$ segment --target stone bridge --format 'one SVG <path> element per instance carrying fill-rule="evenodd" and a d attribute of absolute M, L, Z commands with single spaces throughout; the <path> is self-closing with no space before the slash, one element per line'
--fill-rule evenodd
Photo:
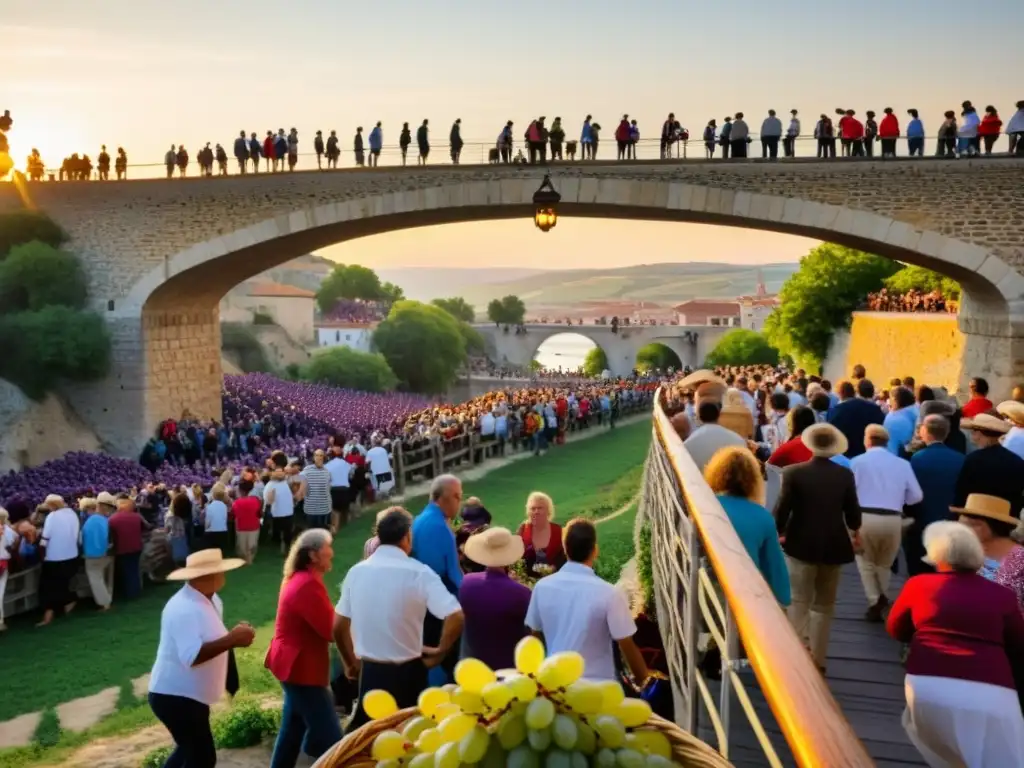
<path fill-rule="evenodd" d="M 66 392 L 76 409 L 114 452 L 133 453 L 161 419 L 188 410 L 200 417 L 220 416 L 219 298 L 241 281 L 296 256 L 337 242 L 397 229 L 478 220 L 520 218 L 531 228 L 532 198 L 544 171 L 524 166 L 449 166 L 298 173 L 206 179 L 0 185 L 0 212 L 30 205 L 47 212 L 72 235 L 72 248 L 85 259 L 94 306 L 108 318 L 114 340 L 114 367 L 107 381 Z M 958 324 L 967 337 L 960 376 L 983 375 L 1000 397 L 1024 374 L 1024 215 L 1018 199 L 1024 186 L 1024 161 L 1012 159 L 959 160 L 904 159 L 887 161 L 685 162 L 571 164 L 553 168 L 553 183 L 562 196 L 560 215 L 707 223 L 775 231 L 831 241 L 930 268 L 959 280 L 966 292 Z"/>
<path fill-rule="evenodd" d="M 483 336 L 491 361 L 525 369 L 534 358 L 540 346 L 554 335 L 569 334 L 583 336 L 604 350 L 610 371 L 616 376 L 628 376 L 635 366 L 637 354 L 642 347 L 652 343 L 662 344 L 672 350 L 679 358 L 683 366 L 698 367 L 723 334 L 731 329 L 727 327 L 662 325 L 621 325 L 615 333 L 608 325 L 529 324 L 524 326 L 526 332 L 517 334 L 513 329 L 505 330 L 505 326 L 496 326 L 492 323 L 474 325 Z"/>

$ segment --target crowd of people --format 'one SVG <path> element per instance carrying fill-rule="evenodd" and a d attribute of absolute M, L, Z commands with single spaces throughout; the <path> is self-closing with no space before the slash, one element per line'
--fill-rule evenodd
<path fill-rule="evenodd" d="M 713 158 L 718 150 L 722 159 L 745 159 L 756 135 L 763 158 L 776 159 L 781 148 L 785 157 L 796 157 L 796 143 L 807 138 L 814 140 L 819 159 L 841 157 L 896 157 L 900 140 L 906 139 L 907 156 L 971 157 L 992 154 L 1001 135 L 1008 135 L 1007 153 L 1024 156 L 1024 101 L 1016 102 L 1016 110 L 1004 125 L 996 107 L 988 104 L 981 113 L 970 101 L 964 101 L 959 111 L 946 111 L 937 131 L 929 136 L 918 110 L 908 108 L 906 125 L 902 127 L 894 109 L 886 106 L 880 118 L 874 110 L 866 110 L 863 122 L 854 109 L 836 108 L 834 117 L 822 112 L 809 136 L 794 108 L 786 125 L 774 110 L 770 110 L 755 134 L 743 112 L 708 121 L 700 137 L 706 158 Z M 588 114 L 580 127 L 579 138 L 569 140 L 560 116 L 548 124 L 545 115 L 529 120 L 525 131 L 518 137 L 513 120 L 505 123 L 488 153 L 489 163 L 504 163 L 597 160 L 603 128 Z M 263 172 L 295 171 L 300 157 L 300 135 L 297 128 L 268 130 L 262 139 L 254 132 L 241 131 L 231 143 L 208 143 L 195 154 L 201 176 L 213 176 L 215 162 L 218 174 L 255 173 Z M 385 148 L 384 127 L 379 120 L 365 136 L 362 126 L 357 127 L 350 144 L 355 167 L 376 167 Z M 424 119 L 414 131 L 406 121 L 400 128 L 397 148 L 404 166 L 412 148 L 418 165 L 426 165 L 432 150 L 429 119 Z M 342 150 L 337 131 L 316 130 L 310 146 L 319 170 L 337 169 Z M 642 135 L 637 120 L 623 114 L 613 135 L 618 161 L 635 161 Z M 657 135 L 660 159 L 668 159 L 691 139 L 689 131 L 669 112 Z M 184 145 L 172 145 L 163 159 L 168 178 L 188 176 L 190 156 Z M 92 178 L 93 165 L 87 156 L 74 155 L 62 164 L 60 178 L 71 180 Z M 458 165 L 465 145 L 461 117 L 453 122 L 446 136 L 448 159 Z M 26 164 L 28 178 L 42 180 L 46 168 L 35 149 Z M 116 179 L 127 178 L 127 156 L 118 148 Z M 109 179 L 97 162 L 95 179 Z M 934 152 L 925 145 L 929 137 L 935 141 Z"/>
<path fill-rule="evenodd" d="M 843 565 L 855 561 L 865 596 L 865 622 L 885 623 L 890 634 L 905 645 L 907 707 L 902 721 L 910 739 L 930 765 L 996 766 L 1014 764 L 1024 748 L 1024 723 L 1017 688 L 1024 661 L 1024 552 L 1020 514 L 1024 499 L 1024 387 L 1016 387 L 1010 400 L 993 404 L 985 379 L 972 379 L 969 399 L 960 405 L 940 389 L 917 384 L 911 377 L 892 381 L 883 398 L 860 365 L 836 387 L 820 377 L 763 367 L 699 371 L 679 381 L 669 391 L 665 405 L 686 448 L 719 498 L 739 537 L 806 644 L 814 662 L 824 674 L 831 624 Z M 910 579 L 897 598 L 891 591 L 891 575 L 900 568 L 900 552 Z"/>
<path fill-rule="evenodd" d="M 382 322 L 387 315 L 389 308 L 385 302 L 367 301 L 359 299 L 340 299 L 330 310 L 322 315 L 322 321 L 327 322 L 349 323 L 354 324 L 368 324 Z"/>
<path fill-rule="evenodd" d="M 944 296 L 940 291 L 936 290 L 925 292 L 917 289 L 913 289 L 901 294 L 888 291 L 885 287 L 879 291 L 868 295 L 863 308 L 869 311 L 886 312 L 908 312 L 945 313 L 956 314 L 958 310 L 958 301 Z"/>

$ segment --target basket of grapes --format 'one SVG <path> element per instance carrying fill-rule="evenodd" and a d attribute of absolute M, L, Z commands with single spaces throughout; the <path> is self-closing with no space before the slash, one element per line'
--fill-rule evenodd
<path fill-rule="evenodd" d="M 711 747 L 670 722 L 653 714 L 649 705 L 641 699 L 625 698 L 622 687 L 615 681 L 592 682 L 583 679 L 584 663 L 579 653 L 563 652 L 546 657 L 542 642 L 530 636 L 519 643 L 515 653 L 516 670 L 494 671 L 477 659 L 462 659 L 455 669 L 456 685 L 426 689 L 420 696 L 416 707 L 399 710 L 393 696 L 382 690 L 367 691 L 362 704 L 371 722 L 347 735 L 318 761 L 314 768 L 458 768 L 469 765 L 484 768 L 665 768 L 727 768 L 732 765 Z"/>

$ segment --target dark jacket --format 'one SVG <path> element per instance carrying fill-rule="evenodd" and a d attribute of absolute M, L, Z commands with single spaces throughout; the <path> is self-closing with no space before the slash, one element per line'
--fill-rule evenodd
<path fill-rule="evenodd" d="M 1024 460 L 1001 445 L 996 445 L 976 450 L 966 456 L 956 485 L 955 506 L 962 508 L 969 494 L 986 494 L 1008 500 L 1011 505 L 1011 513 L 1015 516 L 1019 516 L 1024 502 Z"/>
<path fill-rule="evenodd" d="M 910 458 L 911 466 L 923 492 L 922 502 L 908 509 L 908 515 L 914 523 L 904 531 L 904 551 L 906 556 L 908 572 L 911 576 L 930 571 L 930 567 L 921 562 L 925 554 L 922 537 L 924 529 L 933 522 L 951 519 L 950 507 L 954 505 L 957 482 L 964 462 L 964 455 L 942 443 L 934 443 L 918 450 Z"/>
<path fill-rule="evenodd" d="M 848 441 L 848 449 L 845 454 L 849 459 L 865 453 L 864 442 L 864 436 L 867 426 L 874 424 L 884 424 L 884 415 L 877 404 L 858 397 L 841 402 L 830 411 L 827 418 L 828 422 L 841 431 Z"/>
<path fill-rule="evenodd" d="M 826 458 L 816 457 L 807 462 L 790 466 L 783 471 L 782 486 L 774 511 L 777 530 L 784 539 L 783 550 L 790 557 L 808 563 L 822 565 L 840 565 L 854 561 L 854 553 L 848 530 L 857 531 L 861 525 L 861 514 L 853 475 L 850 470 Z"/>

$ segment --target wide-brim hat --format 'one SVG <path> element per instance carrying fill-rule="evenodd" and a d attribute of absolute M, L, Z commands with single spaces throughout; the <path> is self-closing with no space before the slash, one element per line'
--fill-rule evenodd
<path fill-rule="evenodd" d="M 961 426 L 963 429 L 985 431 L 1004 434 L 1010 431 L 1011 425 L 1007 422 L 997 416 L 987 413 L 982 413 L 973 418 L 961 420 Z"/>
<path fill-rule="evenodd" d="M 815 456 L 829 458 L 836 455 L 844 454 L 848 449 L 848 440 L 842 432 L 829 423 L 817 423 L 804 429 L 801 435 L 801 441 Z"/>
<path fill-rule="evenodd" d="M 116 497 L 106 491 L 102 491 L 97 495 L 96 500 L 97 504 L 108 505 L 106 506 L 116 507 L 118 503 Z"/>
<path fill-rule="evenodd" d="M 998 413 L 1011 421 L 1014 425 L 1024 427 L 1024 403 L 1013 400 L 1009 400 L 999 404 L 996 409 Z"/>
<path fill-rule="evenodd" d="M 970 494 L 963 507 L 950 507 L 951 511 L 958 514 L 989 519 L 1016 526 L 1020 523 L 1020 519 L 1012 515 L 1010 502 L 1002 498 L 985 494 Z"/>
<path fill-rule="evenodd" d="M 491 528 L 478 534 L 469 537 L 464 546 L 464 554 L 471 560 L 485 567 L 503 567 L 511 565 L 522 558 L 525 550 L 525 546 L 522 538 L 503 528 Z"/>
<path fill-rule="evenodd" d="M 492 515 L 486 508 L 479 504 L 464 507 L 461 515 L 462 521 L 462 527 L 469 531 L 490 524 L 492 520 Z"/>
<path fill-rule="evenodd" d="M 677 386 L 683 389 L 697 389 L 700 385 L 710 383 L 721 387 L 723 394 L 727 387 L 726 382 L 718 376 L 713 371 L 706 369 L 701 369 L 691 373 L 678 382 Z"/>
<path fill-rule="evenodd" d="M 187 581 L 219 573 L 235 570 L 245 564 L 245 560 L 238 558 L 232 558 L 224 559 L 221 549 L 204 549 L 187 556 L 185 567 L 174 570 L 167 576 L 167 580 L 174 581 Z"/>

